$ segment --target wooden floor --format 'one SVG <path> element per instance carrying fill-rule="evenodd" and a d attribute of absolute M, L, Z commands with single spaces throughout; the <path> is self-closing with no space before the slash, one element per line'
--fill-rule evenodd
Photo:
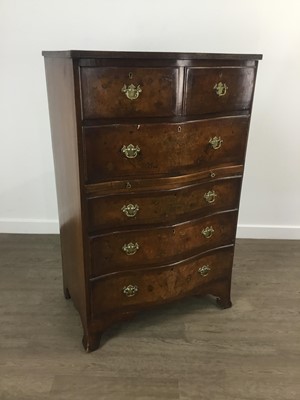
<path fill-rule="evenodd" d="M 155 400 L 281 400 L 300 399 L 300 241 L 286 241 L 240 240 L 237 243 L 232 293 L 233 308 L 221 311 L 208 299 L 189 299 L 142 314 L 134 320 L 115 327 L 106 333 L 102 341 L 102 347 L 94 353 L 86 354 L 81 345 L 82 332 L 78 315 L 70 302 L 63 298 L 60 265 L 59 237 L 55 235 L 0 235 L 0 400 L 28 400 L 59 399 L 82 400 Z"/>

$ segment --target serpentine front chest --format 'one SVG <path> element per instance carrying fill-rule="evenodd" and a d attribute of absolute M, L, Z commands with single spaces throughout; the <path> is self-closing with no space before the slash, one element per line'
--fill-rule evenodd
<path fill-rule="evenodd" d="M 63 52 L 44 52 L 58 199 L 61 241 L 64 291 L 66 298 L 71 297 L 80 315 L 83 327 L 83 345 L 87 351 L 95 350 L 99 344 L 101 333 L 113 323 L 129 318 L 141 310 L 190 295 L 214 295 L 222 308 L 231 306 L 230 295 L 231 277 L 239 202 L 257 66 L 260 55 L 157 53 L 67 51 Z"/>

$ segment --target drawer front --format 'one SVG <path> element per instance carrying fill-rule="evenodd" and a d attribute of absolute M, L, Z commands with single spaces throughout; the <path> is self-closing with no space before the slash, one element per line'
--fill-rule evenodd
<path fill-rule="evenodd" d="M 126 272 L 118 275 L 105 277 L 91 282 L 91 301 L 92 313 L 94 317 L 101 316 L 101 314 L 109 311 L 158 304 L 179 298 L 189 294 L 206 294 L 210 283 L 219 280 L 228 280 L 231 276 L 231 272 L 233 256 L 233 247 L 217 250 L 211 253 L 183 263 L 179 265 L 147 270 Z"/>
<path fill-rule="evenodd" d="M 90 239 L 91 259 L 91 276 L 98 276 L 118 271 L 132 269 L 139 269 L 146 265 L 151 265 L 163 264 L 180 260 L 213 248 L 234 243 L 237 219 L 237 211 L 217 214 L 200 219 L 171 226 L 147 229 L 132 230 L 99 235 Z"/>
<path fill-rule="evenodd" d="M 102 229 L 135 226 L 146 224 L 158 224 L 173 223 L 180 218 L 187 220 L 205 213 L 213 213 L 217 211 L 229 209 L 234 209 L 238 207 L 239 198 L 241 183 L 241 177 L 223 179 L 169 190 L 163 190 L 156 192 L 151 192 L 120 194 L 95 197 L 88 199 L 88 205 L 87 209 L 88 217 L 88 227 L 91 232 Z M 135 207 L 131 214 L 129 209 L 125 209 L 131 204 Z"/>
<path fill-rule="evenodd" d="M 92 118 L 134 117 L 152 116 L 153 117 L 163 117 L 172 116 L 176 114 L 177 101 L 176 96 L 178 88 L 178 68 L 122 68 L 108 67 L 104 68 L 98 67 L 85 67 L 81 69 L 81 82 L 83 118 L 87 119 Z"/>
<path fill-rule="evenodd" d="M 187 68 L 187 86 L 185 103 L 187 115 L 197 115 L 201 114 L 234 111 L 250 109 L 251 105 L 255 79 L 255 68 L 234 68 Z"/>
<path fill-rule="evenodd" d="M 240 116 L 204 120 L 179 124 L 108 125 L 96 127 L 84 128 L 85 173 L 87 183 L 94 183 L 105 180 L 122 178 L 123 179 L 152 175 L 158 176 L 183 175 L 223 164 L 228 165 L 243 164 L 246 147 L 249 122 L 249 116 Z"/>

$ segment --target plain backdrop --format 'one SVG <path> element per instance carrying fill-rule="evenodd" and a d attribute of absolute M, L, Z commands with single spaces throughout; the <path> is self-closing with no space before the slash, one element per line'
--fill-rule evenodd
<path fill-rule="evenodd" d="M 44 69 L 41 50 L 91 49 L 99 50 L 249 53 L 263 53 L 264 58 L 259 66 L 240 209 L 238 236 L 257 238 L 285 238 L 300 239 L 300 130 L 299 126 L 300 102 L 300 0 L 273 1 L 269 0 L 212 0 L 208 1 L 194 0 L 84 0 L 0 0 L 0 101 L 1 123 L 0 192 L 0 232 L 33 233 L 58 233 L 58 217 Z"/>

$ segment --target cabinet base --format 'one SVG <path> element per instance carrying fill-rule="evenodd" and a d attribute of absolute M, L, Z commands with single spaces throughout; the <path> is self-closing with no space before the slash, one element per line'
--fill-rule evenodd
<path fill-rule="evenodd" d="M 108 329 L 113 325 L 133 318 L 140 311 L 132 311 L 134 312 L 119 313 L 112 315 L 104 315 L 102 320 L 93 321 L 91 329 L 90 333 L 86 333 L 83 335 L 82 342 L 84 348 L 87 353 L 95 351 L 99 348 L 101 339 L 102 333 Z M 216 285 L 212 291 L 212 295 L 216 299 L 216 303 L 219 307 L 223 309 L 230 308 L 232 304 L 230 297 L 230 280 L 224 284 L 224 282 L 220 285 Z M 202 295 L 197 295 L 197 297 L 203 297 L 203 293 Z"/>
<path fill-rule="evenodd" d="M 71 296 L 69 292 L 68 288 L 64 287 L 63 290 L 64 295 L 65 299 L 71 299 Z"/>
<path fill-rule="evenodd" d="M 100 344 L 101 335 L 100 333 L 98 334 L 84 334 L 82 339 L 82 343 L 84 348 L 87 353 L 92 352 L 98 349 Z"/>
<path fill-rule="evenodd" d="M 232 303 L 230 299 L 226 298 L 217 298 L 216 300 L 217 304 L 220 308 L 224 309 L 232 307 Z"/>

